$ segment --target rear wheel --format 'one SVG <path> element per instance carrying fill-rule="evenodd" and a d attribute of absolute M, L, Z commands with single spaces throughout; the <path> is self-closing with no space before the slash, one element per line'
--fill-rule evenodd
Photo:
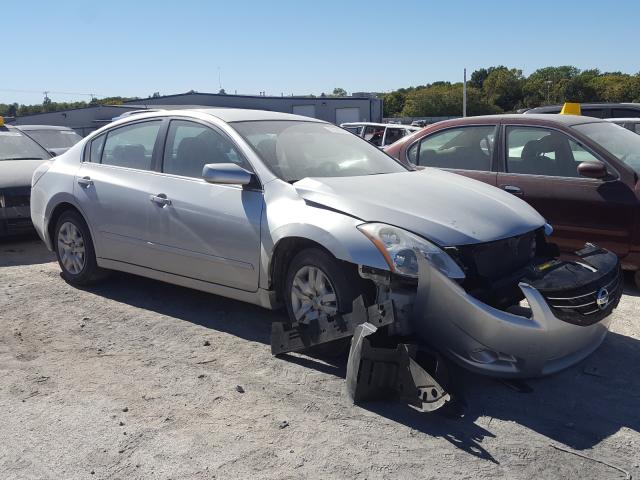
<path fill-rule="evenodd" d="M 76 211 L 68 210 L 61 214 L 56 224 L 54 241 L 57 259 L 61 269 L 63 278 L 71 284 L 82 286 L 90 284 L 104 276 L 104 271 L 97 266 L 94 248 L 88 227 L 80 214 Z"/>

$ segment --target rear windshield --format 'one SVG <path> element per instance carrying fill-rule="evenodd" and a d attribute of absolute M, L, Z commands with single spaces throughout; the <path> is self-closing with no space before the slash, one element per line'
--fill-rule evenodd
<path fill-rule="evenodd" d="M 250 121 L 230 123 L 232 127 L 250 144 L 273 173 L 283 180 L 293 182 L 309 177 L 342 177 L 381 174 L 406 171 L 406 168 L 376 147 L 345 130 L 334 125 L 314 122 L 294 121 Z"/>
<path fill-rule="evenodd" d="M 0 128 L 0 161 L 5 160 L 30 160 L 47 159 L 51 158 L 47 152 L 29 137 L 18 131 L 12 129 Z"/>
<path fill-rule="evenodd" d="M 46 148 L 69 148 L 74 145 L 83 138 L 74 131 L 60 130 L 31 130 L 27 133 L 39 143 Z"/>
<path fill-rule="evenodd" d="M 622 162 L 633 168 L 636 172 L 640 173 L 640 135 L 632 132 L 618 125 L 608 122 L 599 122 L 595 123 L 581 124 L 573 126 L 573 128 L 600 145 Z"/>

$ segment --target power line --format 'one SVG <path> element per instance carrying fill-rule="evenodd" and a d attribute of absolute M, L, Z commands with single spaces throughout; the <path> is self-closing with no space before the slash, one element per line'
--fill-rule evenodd
<path fill-rule="evenodd" d="M 61 95 L 77 95 L 90 97 L 96 97 L 97 94 L 93 93 L 73 92 L 55 91 L 47 90 L 47 93 Z M 42 94 L 44 90 L 30 90 L 14 89 L 10 89 L 0 88 L 0 91 L 5 92 L 19 93 L 23 93 Z"/>

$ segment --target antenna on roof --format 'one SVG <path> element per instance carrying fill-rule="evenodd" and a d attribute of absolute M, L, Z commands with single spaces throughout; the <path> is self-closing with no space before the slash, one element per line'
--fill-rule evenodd
<path fill-rule="evenodd" d="M 219 66 L 218 65 L 219 87 L 221 91 L 223 89 L 222 84 L 221 67 Z"/>

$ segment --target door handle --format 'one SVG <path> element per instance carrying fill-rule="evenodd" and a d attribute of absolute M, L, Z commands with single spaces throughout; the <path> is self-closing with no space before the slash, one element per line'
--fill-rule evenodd
<path fill-rule="evenodd" d="M 502 187 L 505 191 L 514 195 L 523 195 L 524 193 L 521 188 L 513 185 L 503 185 Z"/>
<path fill-rule="evenodd" d="M 166 206 L 171 205 L 171 200 L 167 198 L 166 194 L 160 193 L 161 194 L 154 195 L 150 195 L 150 201 L 151 201 L 163 207 Z"/>
<path fill-rule="evenodd" d="M 87 176 L 80 178 L 77 179 L 77 183 L 83 187 L 86 188 L 92 185 L 93 185 L 93 181 Z"/>

